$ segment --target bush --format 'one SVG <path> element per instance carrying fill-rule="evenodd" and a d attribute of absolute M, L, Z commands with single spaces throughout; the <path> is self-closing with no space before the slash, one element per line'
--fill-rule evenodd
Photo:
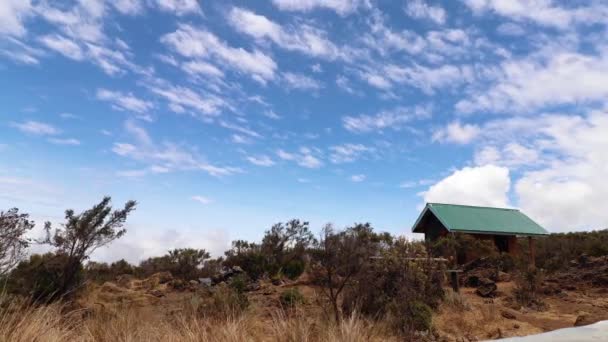
<path fill-rule="evenodd" d="M 211 317 L 223 319 L 233 317 L 237 317 L 241 315 L 249 305 L 249 302 L 245 294 L 229 286 L 223 285 L 217 285 L 214 290 L 211 297 L 211 302 L 207 305 L 203 305 L 199 311 L 199 313 L 206 317 Z"/>
<path fill-rule="evenodd" d="M 603 230 L 586 232 L 578 232 L 551 234 L 548 236 L 536 240 L 536 265 L 550 272 L 557 271 L 568 267 L 570 261 L 576 259 L 582 255 L 587 255 L 597 257 L 608 255 L 608 229 Z M 523 239 L 519 240 L 520 246 L 526 246 L 528 242 Z M 527 248 L 523 248 L 523 252 L 527 254 Z"/>
<path fill-rule="evenodd" d="M 540 269 L 535 268 L 533 269 L 524 269 L 519 272 L 515 278 L 516 285 L 514 289 L 514 293 L 515 299 L 520 305 L 540 310 L 544 308 L 545 306 L 540 297 L 540 288 L 544 278 L 544 272 Z"/>
<path fill-rule="evenodd" d="M 294 307 L 304 302 L 304 298 L 303 296 L 297 288 L 291 288 L 282 292 L 279 299 L 283 307 L 287 307 L 288 308 Z"/>
<path fill-rule="evenodd" d="M 55 298 L 64 287 L 62 274 L 66 264 L 68 263 L 68 257 L 63 254 L 47 253 L 42 255 L 36 254 L 32 255 L 29 260 L 23 261 L 10 273 L 9 280 L 7 285 L 9 292 L 21 295 L 28 297 L 37 302 L 48 302 Z M 78 285 L 82 279 L 83 269 L 81 265 L 76 270 L 75 281 Z"/>
<path fill-rule="evenodd" d="M 304 271 L 305 269 L 305 262 L 302 260 L 295 259 L 297 260 L 292 260 L 286 263 L 282 269 L 282 273 L 290 279 L 293 280 L 297 279 Z"/>
<path fill-rule="evenodd" d="M 417 331 L 426 331 L 431 328 L 432 318 L 432 309 L 437 308 L 444 296 L 443 283 L 443 271 L 440 265 L 427 258 L 424 245 L 419 242 L 410 242 L 404 239 L 395 239 L 388 247 L 381 251 L 381 258 L 377 259 L 365 266 L 363 270 L 356 275 L 354 283 L 346 288 L 344 294 L 342 302 L 342 310 L 346 315 L 356 313 L 375 319 L 386 318 L 391 326 L 398 331 L 405 337 L 409 338 Z"/>
<path fill-rule="evenodd" d="M 230 281 L 229 286 L 237 292 L 241 294 L 245 292 L 247 286 L 248 280 L 248 279 L 247 275 L 243 274 L 239 274 L 239 275 L 233 277 Z"/>
<path fill-rule="evenodd" d="M 432 326 L 432 309 L 426 304 L 420 301 L 412 301 L 406 307 L 407 311 L 403 318 L 405 322 L 406 327 L 405 331 L 429 331 Z"/>

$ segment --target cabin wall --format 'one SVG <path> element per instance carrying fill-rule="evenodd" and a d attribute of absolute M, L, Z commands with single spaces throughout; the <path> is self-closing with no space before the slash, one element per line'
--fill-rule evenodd
<path fill-rule="evenodd" d="M 425 229 L 425 241 L 435 241 L 440 238 L 446 236 L 448 233 L 447 229 L 443 225 L 434 215 L 426 215 L 423 222 Z"/>

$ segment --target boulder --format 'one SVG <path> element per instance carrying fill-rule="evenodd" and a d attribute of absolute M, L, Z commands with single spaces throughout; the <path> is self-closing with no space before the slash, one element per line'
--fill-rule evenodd
<path fill-rule="evenodd" d="M 501 315 L 501 316 L 507 319 L 514 320 L 518 317 L 516 315 L 513 311 L 506 309 L 504 309 L 500 311 Z"/>
<path fill-rule="evenodd" d="M 497 278 L 499 282 L 507 282 L 511 281 L 511 277 L 510 274 L 500 271 L 499 270 Z"/>
<path fill-rule="evenodd" d="M 162 291 L 157 289 L 147 292 L 151 295 L 158 298 L 166 296 L 164 295 L 166 294 Z"/>
<path fill-rule="evenodd" d="M 211 286 L 213 283 L 212 278 L 208 278 L 210 277 L 206 278 L 199 278 L 199 283 L 202 285 L 207 286 Z"/>
<path fill-rule="evenodd" d="M 172 274 L 170 272 L 164 271 L 166 272 L 159 272 L 152 275 L 151 278 L 153 278 L 157 279 L 159 284 L 164 284 L 169 282 L 174 279 L 173 278 Z"/>
<path fill-rule="evenodd" d="M 487 298 L 488 297 L 494 297 L 496 294 L 497 286 L 494 281 L 491 280 L 487 278 L 481 278 L 480 280 L 479 278 L 480 284 L 477 288 L 476 292 L 479 296 Z"/>
<path fill-rule="evenodd" d="M 602 320 L 602 318 L 585 312 L 581 312 L 577 317 L 574 324 L 575 327 L 589 325 L 597 322 Z"/>
<path fill-rule="evenodd" d="M 116 283 L 120 286 L 127 288 L 130 288 L 131 281 L 134 279 L 134 276 L 130 274 L 124 274 L 116 277 Z"/>

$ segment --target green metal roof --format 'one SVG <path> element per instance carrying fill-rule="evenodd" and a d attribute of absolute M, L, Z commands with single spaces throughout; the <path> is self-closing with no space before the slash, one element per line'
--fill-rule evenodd
<path fill-rule="evenodd" d="M 443 224 L 448 231 L 483 234 L 532 235 L 549 235 L 546 230 L 523 213 L 516 209 L 472 206 L 434 203 L 427 203 L 426 207 L 420 215 L 413 227 L 413 232 L 424 232 L 424 227 L 420 227 L 422 219 L 427 212 L 434 214 L 437 219 Z"/>

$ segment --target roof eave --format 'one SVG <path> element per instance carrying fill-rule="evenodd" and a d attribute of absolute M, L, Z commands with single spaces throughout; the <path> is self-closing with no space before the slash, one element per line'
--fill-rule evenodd
<path fill-rule="evenodd" d="M 489 231 L 474 230 L 458 229 L 452 229 L 453 232 L 456 232 L 472 234 L 496 235 L 505 235 L 526 236 L 548 236 L 549 234 L 548 232 L 538 233 L 516 232 L 511 232 Z"/>
<path fill-rule="evenodd" d="M 412 228 L 412 232 L 415 233 L 424 233 L 424 231 L 417 231 L 417 228 L 420 222 L 426 213 L 429 211 L 436 217 L 449 233 L 451 230 L 449 226 L 445 223 L 437 213 L 433 210 L 432 203 L 427 203 L 424 210 L 422 212 L 419 216 L 414 225 Z"/>

